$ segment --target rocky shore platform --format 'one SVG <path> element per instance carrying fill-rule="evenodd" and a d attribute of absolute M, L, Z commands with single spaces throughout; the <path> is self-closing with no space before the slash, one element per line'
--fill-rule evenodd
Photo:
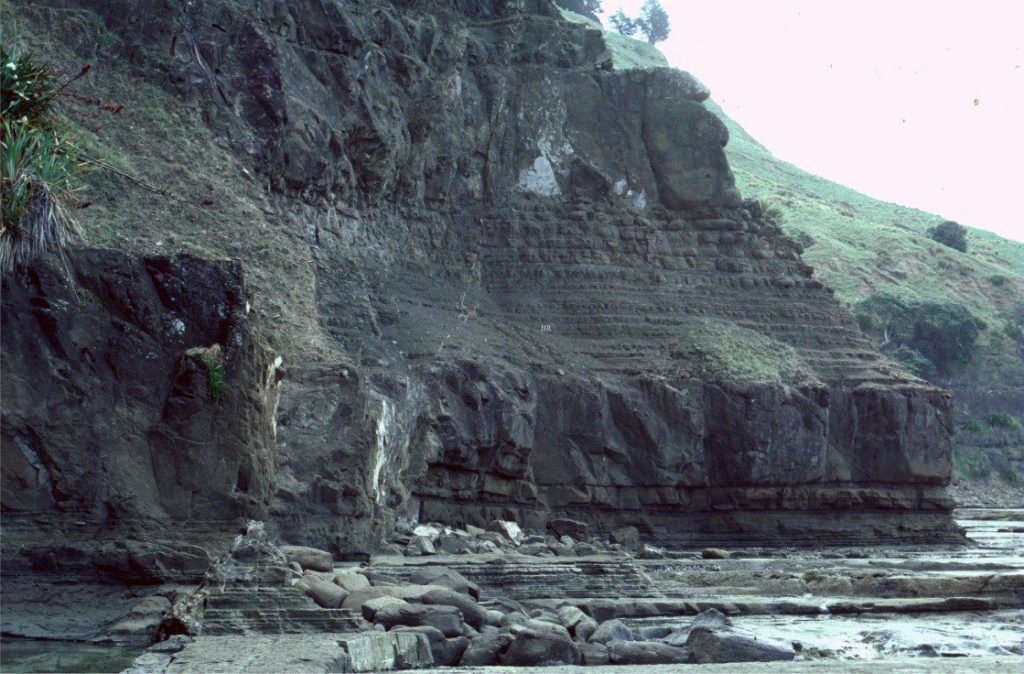
<path fill-rule="evenodd" d="M 960 546 L 889 546 L 818 549 L 706 548 L 664 550 L 638 542 L 629 530 L 613 532 L 611 541 L 588 537 L 585 525 L 566 520 L 545 534 L 525 532 L 512 522 L 495 522 L 485 529 L 419 524 L 401 529 L 385 552 L 361 563 L 335 561 L 330 554 L 313 548 L 274 545 L 259 523 L 237 539 L 231 551 L 213 564 L 201 586 L 182 594 L 154 628 L 163 639 L 140 655 L 128 672 L 354 672 L 405 670 L 520 672 L 553 665 L 560 671 L 615 671 L 640 664 L 645 672 L 686 672 L 698 664 L 706 672 L 990 672 L 1020 666 L 1024 652 L 1024 558 L 1024 511 L 959 511 L 958 516 L 972 543 Z"/>

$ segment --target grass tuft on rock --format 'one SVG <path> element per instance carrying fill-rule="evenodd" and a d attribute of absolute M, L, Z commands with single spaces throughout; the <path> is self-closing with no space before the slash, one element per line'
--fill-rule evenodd
<path fill-rule="evenodd" d="M 208 391 L 211 398 L 215 403 L 221 402 L 225 395 L 227 386 L 226 381 L 226 370 L 221 348 L 219 344 L 215 344 L 205 351 L 203 355 L 203 361 L 208 373 Z"/>
<path fill-rule="evenodd" d="M 720 378 L 750 383 L 777 383 L 793 385 L 816 385 L 820 383 L 812 369 L 806 365 L 794 348 L 758 332 L 724 321 L 708 319 L 698 319 L 689 322 L 684 328 L 684 335 L 670 356 L 685 363 L 686 374 L 706 379 Z"/>

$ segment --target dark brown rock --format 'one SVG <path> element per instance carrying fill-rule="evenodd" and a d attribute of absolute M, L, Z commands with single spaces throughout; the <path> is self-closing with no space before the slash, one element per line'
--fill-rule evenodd
<path fill-rule="evenodd" d="M 514 635 L 514 640 L 508 648 L 499 658 L 500 664 L 508 666 L 533 666 L 574 665 L 579 664 L 581 660 L 580 648 L 573 643 L 565 629 L 557 625 L 545 625 L 533 620 L 530 625 L 523 628 Z"/>
<path fill-rule="evenodd" d="M 656 642 L 618 641 L 612 641 L 606 644 L 608 651 L 610 662 L 617 665 L 672 664 L 683 664 L 692 662 L 692 655 L 687 649 Z"/>
<path fill-rule="evenodd" d="M 434 627 L 440 631 L 447 637 L 460 637 L 463 632 L 463 621 L 462 616 L 458 609 L 452 606 L 403 603 L 390 603 L 376 610 L 373 616 L 373 621 L 386 627 L 391 627 L 399 625 L 410 626 L 427 626 Z"/>
<path fill-rule="evenodd" d="M 498 664 L 499 654 L 506 650 L 514 639 L 513 635 L 502 633 L 483 635 L 473 638 L 458 664 L 463 667 L 478 666 L 490 666 Z"/>

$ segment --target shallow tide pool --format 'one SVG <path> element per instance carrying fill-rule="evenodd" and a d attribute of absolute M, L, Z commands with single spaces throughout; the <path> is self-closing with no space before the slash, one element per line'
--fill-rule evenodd
<path fill-rule="evenodd" d="M 0 669 L 4 674 L 16 672 L 72 672 L 95 673 L 119 672 L 130 666 L 142 649 L 128 647 L 63 641 L 20 639 L 2 639 L 0 643 Z"/>

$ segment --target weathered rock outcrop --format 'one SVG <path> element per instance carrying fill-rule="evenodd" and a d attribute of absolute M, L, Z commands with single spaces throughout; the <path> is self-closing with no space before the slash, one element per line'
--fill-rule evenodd
<path fill-rule="evenodd" d="M 256 163 L 282 226 L 305 238 L 316 277 L 316 332 L 333 351 L 314 360 L 291 360 L 301 336 L 268 324 L 287 371 L 276 410 L 279 370 L 249 324 L 237 267 L 181 258 L 134 260 L 111 253 L 75 253 L 78 294 L 45 264 L 4 282 L 4 507 L 5 513 L 77 513 L 85 520 L 148 518 L 207 523 L 264 513 L 281 538 L 347 555 L 370 552 L 403 516 L 482 525 L 498 517 L 541 528 L 552 517 L 571 517 L 602 531 L 634 524 L 644 538 L 735 539 L 797 542 L 892 537 L 929 541 L 953 536 L 943 487 L 950 473 L 950 414 L 944 393 L 886 365 L 800 257 L 800 247 L 737 192 L 724 153 L 726 128 L 702 105 L 709 93 L 694 77 L 674 70 L 611 72 L 600 34 L 565 22 L 547 1 L 328 2 L 323 0 L 194 3 L 177 13 L 159 11 L 157 0 L 89 0 L 77 4 L 96 15 L 140 68 L 133 72 L 203 109 L 210 126 Z M 222 344 L 226 382 L 222 401 L 212 400 L 208 346 Z M 247 264 L 276 265 L 272 249 Z M 41 15 L 62 1 L 35 2 Z"/>
<path fill-rule="evenodd" d="M 187 257 L 133 259 L 110 251 L 78 251 L 67 268 L 52 259 L 3 281 L 3 505 L 5 518 L 53 512 L 113 524 L 126 520 L 228 522 L 238 517 L 263 517 L 271 495 L 276 462 L 274 432 L 279 374 L 273 358 L 247 315 L 247 298 L 239 266 Z"/>

